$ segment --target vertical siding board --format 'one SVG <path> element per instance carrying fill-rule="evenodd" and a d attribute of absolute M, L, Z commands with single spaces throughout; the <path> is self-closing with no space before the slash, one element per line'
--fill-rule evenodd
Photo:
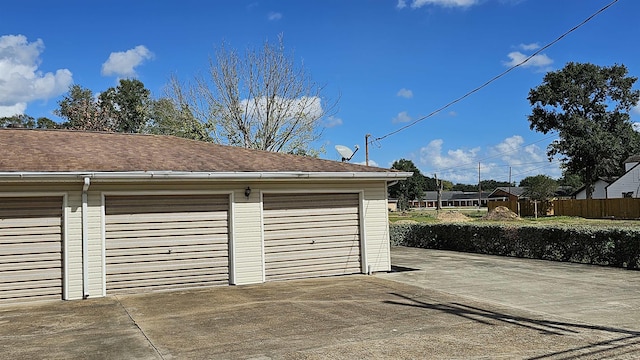
<path fill-rule="evenodd" d="M 66 265 L 67 270 L 68 294 L 70 300 L 83 298 L 82 280 L 82 211 L 81 190 L 68 192 L 68 210 L 67 229 L 68 233 L 66 237 L 67 241 L 67 252 L 66 257 L 68 262 Z"/>
<path fill-rule="evenodd" d="M 260 200 L 260 191 L 254 185 L 252 192 L 248 198 L 244 195 L 244 188 L 240 191 L 234 192 L 234 243 L 236 255 L 235 258 L 235 285 L 241 285 L 246 284 L 259 283 L 263 281 L 262 274 L 262 250 L 261 239 L 262 233 L 260 219 L 260 213 L 261 209 Z"/>

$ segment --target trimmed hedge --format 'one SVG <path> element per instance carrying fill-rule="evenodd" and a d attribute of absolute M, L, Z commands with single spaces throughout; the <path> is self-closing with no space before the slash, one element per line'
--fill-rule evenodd
<path fill-rule="evenodd" d="M 437 224 L 389 224 L 391 244 L 415 247 L 527 258 L 602 265 L 635 269 L 640 268 L 640 228 L 628 228 L 548 225 L 542 226 L 531 225 L 450 223 L 441 223 Z"/>

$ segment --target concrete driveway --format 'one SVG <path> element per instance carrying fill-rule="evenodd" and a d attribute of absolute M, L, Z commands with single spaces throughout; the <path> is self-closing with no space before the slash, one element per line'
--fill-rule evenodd
<path fill-rule="evenodd" d="M 637 359 L 640 355 L 640 328 L 638 320 L 639 272 L 593 267 L 394 247 L 392 252 L 394 267 L 405 271 L 369 276 L 362 275 L 174 292 L 112 297 L 74 301 L 0 307 L 0 357 L 8 359 L 85 359 L 409 359 L 551 359 L 600 358 Z"/>

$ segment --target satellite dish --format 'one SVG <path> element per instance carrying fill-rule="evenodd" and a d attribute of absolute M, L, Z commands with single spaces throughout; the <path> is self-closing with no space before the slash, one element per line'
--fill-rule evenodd
<path fill-rule="evenodd" d="M 358 151 L 359 147 L 358 145 L 355 145 L 355 150 L 353 151 L 349 148 L 345 146 L 341 145 L 336 145 L 335 148 L 342 158 L 342 162 L 350 161 L 356 152 Z"/>

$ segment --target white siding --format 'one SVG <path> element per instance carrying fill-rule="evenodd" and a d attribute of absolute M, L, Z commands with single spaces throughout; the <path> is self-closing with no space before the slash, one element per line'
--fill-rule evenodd
<path fill-rule="evenodd" d="M 640 198 L 640 166 L 637 165 L 630 170 L 614 182 L 607 187 L 606 192 L 607 198 L 620 198 L 624 197 L 622 193 L 632 193 L 631 197 L 636 198 Z"/>
<path fill-rule="evenodd" d="M 69 300 L 76 299 L 81 299 L 83 296 L 83 284 L 82 241 L 82 212 L 81 185 L 78 185 L 79 191 L 71 191 L 68 193 L 67 234 L 67 244 L 66 248 L 67 252 L 66 257 L 67 261 L 66 266 L 67 272 L 67 281 L 68 285 L 67 292 Z"/>
<path fill-rule="evenodd" d="M 594 185 L 594 190 L 592 196 L 593 199 L 603 199 L 607 198 L 607 193 L 606 188 L 609 184 L 606 182 L 602 180 L 597 180 L 595 184 Z M 576 199 L 586 199 L 586 190 L 583 189 L 575 195 Z"/>
<path fill-rule="evenodd" d="M 88 198 L 88 267 L 90 276 L 88 278 L 89 290 L 89 297 L 97 297 L 104 296 L 105 292 L 103 277 L 103 266 L 102 215 L 102 197 L 100 192 L 88 191 Z"/>
<path fill-rule="evenodd" d="M 234 258 L 232 264 L 235 265 L 235 285 L 258 283 L 263 282 L 262 255 L 262 242 L 261 215 L 260 192 L 252 187 L 252 192 L 248 199 L 244 194 L 244 188 L 234 194 L 235 203 L 232 211 L 234 216 L 233 222 L 232 237 Z"/>
<path fill-rule="evenodd" d="M 365 187 L 364 196 L 364 213 L 367 259 L 368 264 L 373 272 L 384 271 L 390 271 L 391 267 L 390 258 L 390 247 L 388 218 L 387 195 L 386 184 L 383 182 L 377 182 Z"/>

